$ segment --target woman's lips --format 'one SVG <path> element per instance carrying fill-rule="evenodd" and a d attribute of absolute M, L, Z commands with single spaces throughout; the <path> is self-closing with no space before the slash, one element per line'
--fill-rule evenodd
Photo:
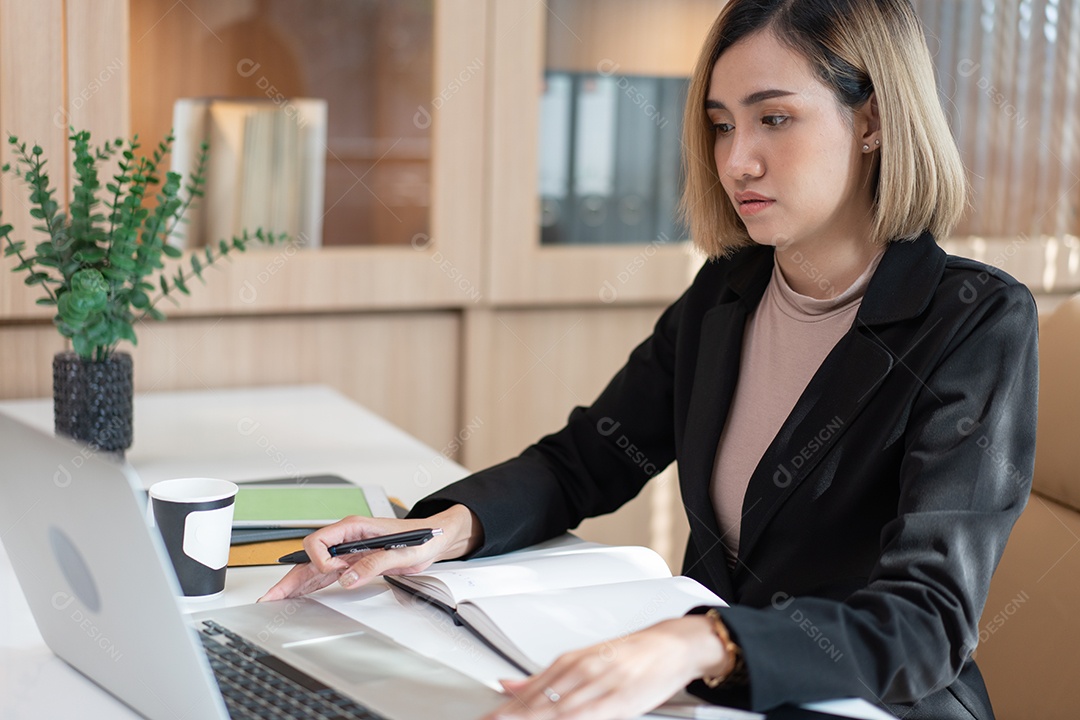
<path fill-rule="evenodd" d="M 738 203 L 738 211 L 741 216 L 746 217 L 752 216 L 762 212 L 772 205 L 776 201 L 767 199 L 750 199 Z"/>

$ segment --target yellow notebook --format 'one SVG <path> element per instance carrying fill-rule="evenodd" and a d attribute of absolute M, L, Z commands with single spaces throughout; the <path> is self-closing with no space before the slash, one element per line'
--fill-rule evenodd
<path fill-rule="evenodd" d="M 271 565 L 278 565 L 277 559 L 289 553 L 304 549 L 302 539 L 296 539 L 276 540 L 231 546 L 229 554 L 228 567 L 237 567 Z"/>

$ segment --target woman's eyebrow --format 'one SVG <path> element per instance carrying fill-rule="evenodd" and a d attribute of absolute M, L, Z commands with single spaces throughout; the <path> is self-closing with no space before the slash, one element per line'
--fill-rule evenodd
<path fill-rule="evenodd" d="M 746 106 L 750 106 L 769 99 L 794 95 L 797 94 L 791 91 L 780 89 L 765 89 L 751 93 L 742 99 L 741 105 Z M 704 105 L 706 110 L 712 109 L 721 110 L 727 110 L 726 106 L 718 100 L 712 99 L 706 99 Z"/>

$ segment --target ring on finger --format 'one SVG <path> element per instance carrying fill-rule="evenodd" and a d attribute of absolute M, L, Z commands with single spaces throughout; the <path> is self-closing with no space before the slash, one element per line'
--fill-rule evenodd
<path fill-rule="evenodd" d="M 543 693 L 551 703 L 557 703 L 561 699 L 561 695 L 551 687 L 547 687 L 543 689 Z"/>

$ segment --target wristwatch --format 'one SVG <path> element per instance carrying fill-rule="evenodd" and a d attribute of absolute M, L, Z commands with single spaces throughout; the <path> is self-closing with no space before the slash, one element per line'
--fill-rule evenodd
<path fill-rule="evenodd" d="M 723 646 L 726 654 L 734 660 L 730 671 L 717 675 L 706 675 L 701 678 L 708 688 L 715 688 L 722 685 L 745 685 L 748 681 L 748 675 L 741 648 L 732 640 L 729 632 L 718 611 L 714 608 L 707 611 L 706 616 L 711 622 L 713 630 Z"/>

